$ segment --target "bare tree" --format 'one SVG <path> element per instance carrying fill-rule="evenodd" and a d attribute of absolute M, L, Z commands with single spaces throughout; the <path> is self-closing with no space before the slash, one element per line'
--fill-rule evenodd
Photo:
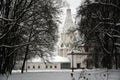
<path fill-rule="evenodd" d="M 53 50 L 53 47 L 55 42 L 57 38 L 56 39 L 57 35 L 56 33 L 57 31 L 57 25 L 59 21 L 58 18 L 57 14 L 59 14 L 60 10 L 59 11 L 60 6 L 59 3 L 55 2 L 57 1 L 49 0 L 40 0 L 42 1 L 38 1 L 37 3 L 34 3 L 34 5 L 31 10 L 33 10 L 32 13 L 34 16 L 32 17 L 25 23 L 27 27 L 29 27 L 30 30 L 26 30 L 28 34 L 25 36 L 28 36 L 27 41 L 28 42 L 33 42 L 35 43 L 31 45 L 27 45 L 26 49 L 25 56 L 22 68 L 22 74 L 24 69 L 25 63 L 25 62 L 27 58 L 29 52 L 34 53 L 36 53 L 42 56 L 45 50 L 46 51 Z M 32 22 L 30 21 L 33 20 Z M 39 9 L 40 8 L 42 9 Z"/>
<path fill-rule="evenodd" d="M 81 21 L 82 22 L 78 23 L 80 27 L 79 26 L 79 30 L 83 35 L 84 33 L 85 39 L 85 43 L 88 43 L 88 45 L 96 46 L 98 46 L 94 48 L 94 54 L 96 59 L 93 61 L 97 61 L 94 66 L 97 67 L 101 67 L 97 65 L 100 63 L 98 62 L 102 63 L 102 65 L 103 67 L 112 68 L 113 65 L 116 65 L 116 68 L 118 68 L 118 61 L 120 57 L 119 50 L 120 46 L 118 45 L 120 44 L 119 41 L 120 31 L 119 27 L 120 9 L 119 4 L 120 2 L 117 0 L 116 1 L 110 0 L 96 0 L 93 2 L 89 1 L 91 0 L 86 0 L 84 5 L 80 6 L 78 13 L 78 16 L 82 15 L 81 16 Z M 101 60 L 96 60 L 99 59 Z M 96 50 L 98 51 L 95 51 Z M 101 55 L 103 56 L 100 56 Z"/>
<path fill-rule="evenodd" d="M 13 68 L 16 62 L 16 60 L 21 60 L 21 58 L 24 60 L 23 65 L 23 69 L 24 67 L 25 61 L 27 60 L 28 56 L 29 53 L 31 53 L 29 56 L 32 55 L 34 55 L 34 53 L 42 53 L 43 49 L 45 48 L 49 50 L 50 49 L 52 50 L 56 39 L 57 23 L 59 22 L 58 19 L 57 14 L 59 14 L 60 10 L 60 5 L 54 0 L 1 0 L 0 3 L 0 74 L 5 74 L 3 73 L 10 72 L 11 74 L 11 71 Z"/>

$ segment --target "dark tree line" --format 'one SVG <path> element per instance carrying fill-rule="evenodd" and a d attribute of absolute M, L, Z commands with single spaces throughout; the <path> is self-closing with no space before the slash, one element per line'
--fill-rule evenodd
<path fill-rule="evenodd" d="M 120 68 L 120 34 L 120 1 L 118 0 L 94 0 L 96 1 L 89 0 L 85 0 L 84 4 L 82 4 L 79 8 L 77 15 L 77 17 L 80 16 L 80 22 L 78 22 L 79 27 L 78 29 L 80 33 L 84 38 L 85 42 L 83 43 L 87 46 L 89 46 L 88 48 L 89 50 L 87 51 L 93 53 L 93 55 L 88 55 L 88 68 L 91 65 L 97 68 L 101 68 L 99 67 L 106 68 L 113 68 L 115 65 L 116 69 Z"/>
<path fill-rule="evenodd" d="M 59 3 L 55 0 L 0 0 L 0 74 L 4 74 L 8 72 L 11 73 L 12 69 L 13 69 L 15 64 L 16 64 L 16 61 L 22 60 L 23 62 L 22 71 L 23 73 L 25 63 L 28 58 L 37 54 L 41 56 L 42 57 L 45 51 L 52 50 L 53 50 L 53 46 L 56 41 L 57 37 L 57 33 L 56 35 L 57 29 L 57 25 L 59 22 L 58 18 L 60 17 L 56 16 L 60 13 L 60 3 Z"/>

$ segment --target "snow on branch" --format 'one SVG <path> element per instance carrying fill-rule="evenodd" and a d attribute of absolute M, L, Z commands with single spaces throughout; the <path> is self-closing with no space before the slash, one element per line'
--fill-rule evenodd
<path fill-rule="evenodd" d="M 30 44 L 32 43 L 23 43 L 25 44 L 17 45 L 12 45 L 14 46 L 6 45 L 0 45 L 0 47 L 12 48 L 25 46 Z"/>
<path fill-rule="evenodd" d="M 106 33 L 111 39 L 112 37 L 112 35 L 108 33 Z"/>
<path fill-rule="evenodd" d="M 120 26 L 120 23 L 117 23 L 116 26 Z"/>
<path fill-rule="evenodd" d="M 120 31 L 116 29 L 112 29 L 110 30 L 116 32 L 120 34 Z"/>
<path fill-rule="evenodd" d="M 0 20 L 9 21 L 17 21 L 14 19 L 9 19 L 1 17 L 0 16 Z"/>
<path fill-rule="evenodd" d="M 118 38 L 120 38 L 120 35 L 113 35 L 113 37 Z"/>
<path fill-rule="evenodd" d="M 120 47 L 120 43 L 114 43 L 115 46 Z"/>
<path fill-rule="evenodd" d="M 88 5 L 89 6 L 94 6 L 92 5 L 96 6 L 99 5 L 103 6 L 101 5 L 107 6 L 111 6 L 117 8 L 119 10 L 120 10 L 120 6 L 119 8 L 117 5 L 110 3 L 97 2 L 95 2 Z"/>
<path fill-rule="evenodd" d="M 24 44 L 10 46 L 11 45 L 0 45 L 0 47 L 12 48 L 21 47 L 23 46 L 35 44 L 36 43 L 30 42 L 28 43 L 22 43 Z M 39 43 L 39 45 L 47 45 L 47 43 Z"/>

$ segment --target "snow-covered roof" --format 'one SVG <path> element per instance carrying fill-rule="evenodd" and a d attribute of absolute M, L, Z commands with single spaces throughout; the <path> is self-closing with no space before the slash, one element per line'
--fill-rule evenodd
<path fill-rule="evenodd" d="M 74 55 L 76 52 L 76 54 L 81 53 L 83 52 L 79 50 L 72 50 L 67 52 L 69 53 L 67 54 L 71 54 L 73 51 Z"/>
<path fill-rule="evenodd" d="M 35 57 L 27 61 L 30 62 L 48 62 L 46 61 L 53 62 L 70 62 L 69 58 L 65 57 L 62 57 L 57 55 L 55 56 L 51 56 L 42 58 L 38 56 Z"/>
<path fill-rule="evenodd" d="M 77 50 L 73 50 L 74 53 L 81 53 L 83 51 Z"/>
<path fill-rule="evenodd" d="M 65 57 L 63 57 L 56 55 L 58 56 L 55 56 L 49 61 L 54 62 L 70 62 L 69 58 Z"/>

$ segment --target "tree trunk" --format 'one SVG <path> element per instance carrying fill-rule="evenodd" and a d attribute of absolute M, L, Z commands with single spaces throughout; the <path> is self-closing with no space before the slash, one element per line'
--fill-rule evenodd
<path fill-rule="evenodd" d="M 25 62 L 26 62 L 29 50 L 29 44 L 26 46 L 26 49 L 25 56 L 22 67 L 21 72 L 22 74 L 24 71 L 25 66 Z M 31 27 L 31 29 L 28 41 L 29 42 L 31 41 L 32 29 Z"/>
<path fill-rule="evenodd" d="M 22 67 L 21 73 L 25 72 L 24 71 L 25 65 L 27 58 L 27 57 L 29 50 L 29 45 L 27 45 L 26 48 L 25 56 Z"/>

